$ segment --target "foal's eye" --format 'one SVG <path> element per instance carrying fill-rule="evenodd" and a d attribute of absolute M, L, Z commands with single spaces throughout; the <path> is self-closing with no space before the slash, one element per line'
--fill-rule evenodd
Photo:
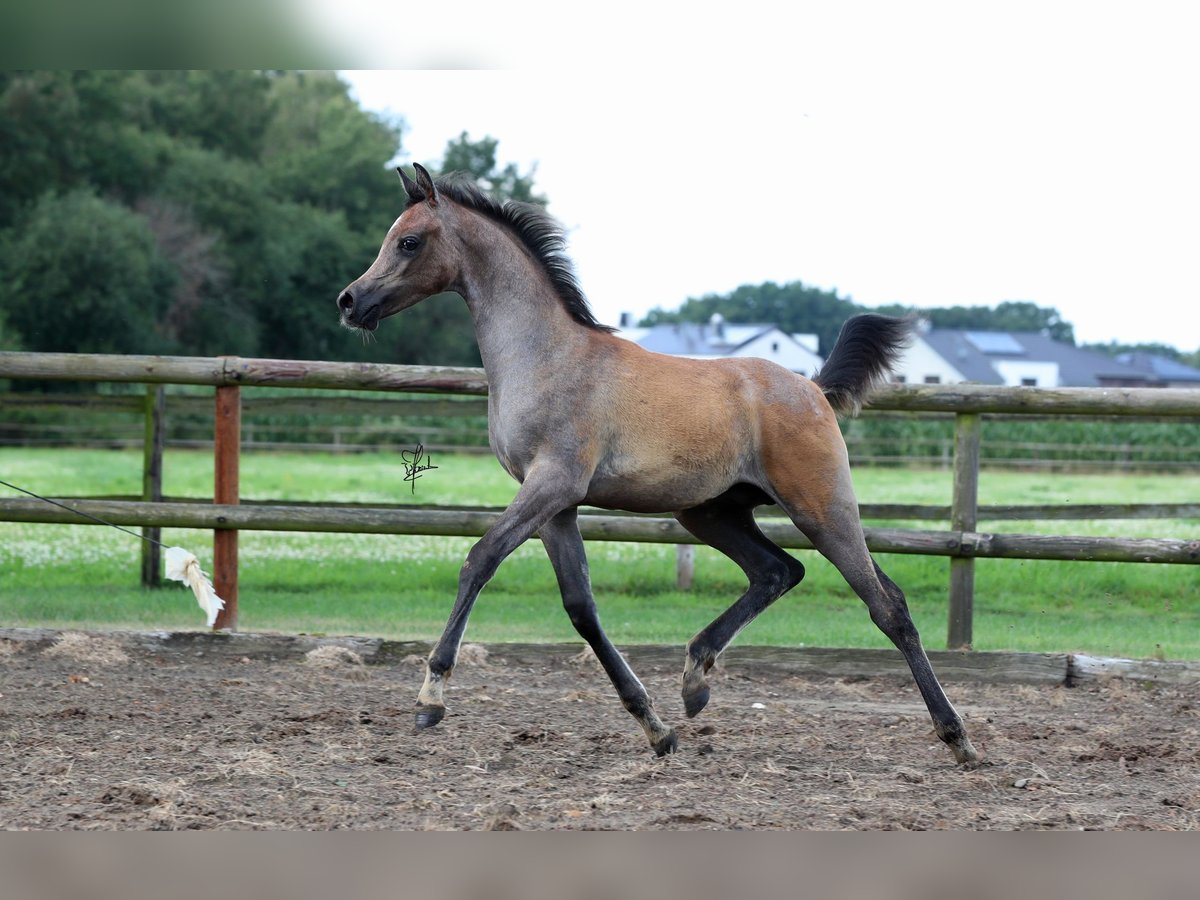
<path fill-rule="evenodd" d="M 406 236 L 400 240 L 399 245 L 400 250 L 407 255 L 414 255 L 420 246 L 420 239 L 414 236 Z"/>

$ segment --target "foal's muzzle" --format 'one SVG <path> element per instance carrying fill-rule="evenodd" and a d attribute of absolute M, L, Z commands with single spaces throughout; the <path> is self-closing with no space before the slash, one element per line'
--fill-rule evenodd
<path fill-rule="evenodd" d="M 381 318 L 382 307 L 379 301 L 372 302 L 370 298 L 357 299 L 348 287 L 339 295 L 337 302 L 343 324 L 352 328 L 359 328 L 371 331 L 375 330 Z"/>

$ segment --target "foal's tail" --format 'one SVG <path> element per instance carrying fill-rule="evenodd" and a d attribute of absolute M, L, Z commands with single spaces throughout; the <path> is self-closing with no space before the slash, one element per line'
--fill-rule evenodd
<path fill-rule="evenodd" d="M 862 314 L 850 318 L 844 324 L 826 362 L 812 380 L 820 387 L 836 413 L 856 415 L 867 396 L 880 384 L 886 381 L 891 369 L 911 339 L 913 323 L 910 319 L 890 317 L 876 314 Z"/>

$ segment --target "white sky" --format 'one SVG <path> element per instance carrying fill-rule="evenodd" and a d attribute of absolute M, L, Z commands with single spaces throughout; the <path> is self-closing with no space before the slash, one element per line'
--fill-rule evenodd
<path fill-rule="evenodd" d="M 402 22 L 363 0 L 343 0 L 328 20 L 330 40 L 353 35 L 365 60 L 389 60 L 388 51 L 421 39 L 424 56 L 408 54 L 406 64 L 485 64 L 494 70 L 343 71 L 364 108 L 403 116 L 402 161 L 433 162 L 460 132 L 498 138 L 500 163 L 537 164 L 536 185 L 571 232 L 569 249 L 585 291 L 601 320 L 615 324 L 621 312 L 677 307 L 689 297 L 772 280 L 832 288 L 861 304 L 972 305 L 1024 299 L 1059 309 L 1082 341 L 1159 341 L 1192 351 L 1200 346 L 1200 37 L 1185 3 L 991 4 L 983 13 L 966 4 L 829 4 L 826 12 L 759 13 L 756 0 L 720 7 L 720 15 L 658 13 L 611 2 L 590 22 L 566 11 L 500 23 Z"/>

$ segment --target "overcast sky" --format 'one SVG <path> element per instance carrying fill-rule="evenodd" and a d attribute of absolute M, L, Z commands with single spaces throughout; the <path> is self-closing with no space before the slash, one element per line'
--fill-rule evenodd
<path fill-rule="evenodd" d="M 605 322 L 746 284 L 797 280 L 837 291 L 861 304 L 972 305 L 1022 299 L 1059 309 L 1082 341 L 1158 341 L 1194 351 L 1200 344 L 1200 57 L 1187 5 L 1143 2 L 1115 10 L 1113 4 L 996 4 L 988 14 L 963 14 L 961 4 L 923 6 L 840 3 L 818 16 L 806 11 L 786 20 L 742 17 L 575 22 L 569 44 L 535 41 L 552 48 L 530 57 L 508 45 L 456 40 L 454 28 L 442 24 L 421 62 L 498 66 L 488 70 L 343 71 L 363 107 L 404 117 L 402 161 L 436 162 L 459 132 L 498 138 L 501 162 L 536 167 L 536 184 L 570 232 L 569 253 L 598 316 Z M 379 44 L 394 35 L 378 18 L 356 26 L 357 0 L 338 5 L 337 24 Z M 657 49 L 643 34 L 674 30 L 670 50 Z"/>

